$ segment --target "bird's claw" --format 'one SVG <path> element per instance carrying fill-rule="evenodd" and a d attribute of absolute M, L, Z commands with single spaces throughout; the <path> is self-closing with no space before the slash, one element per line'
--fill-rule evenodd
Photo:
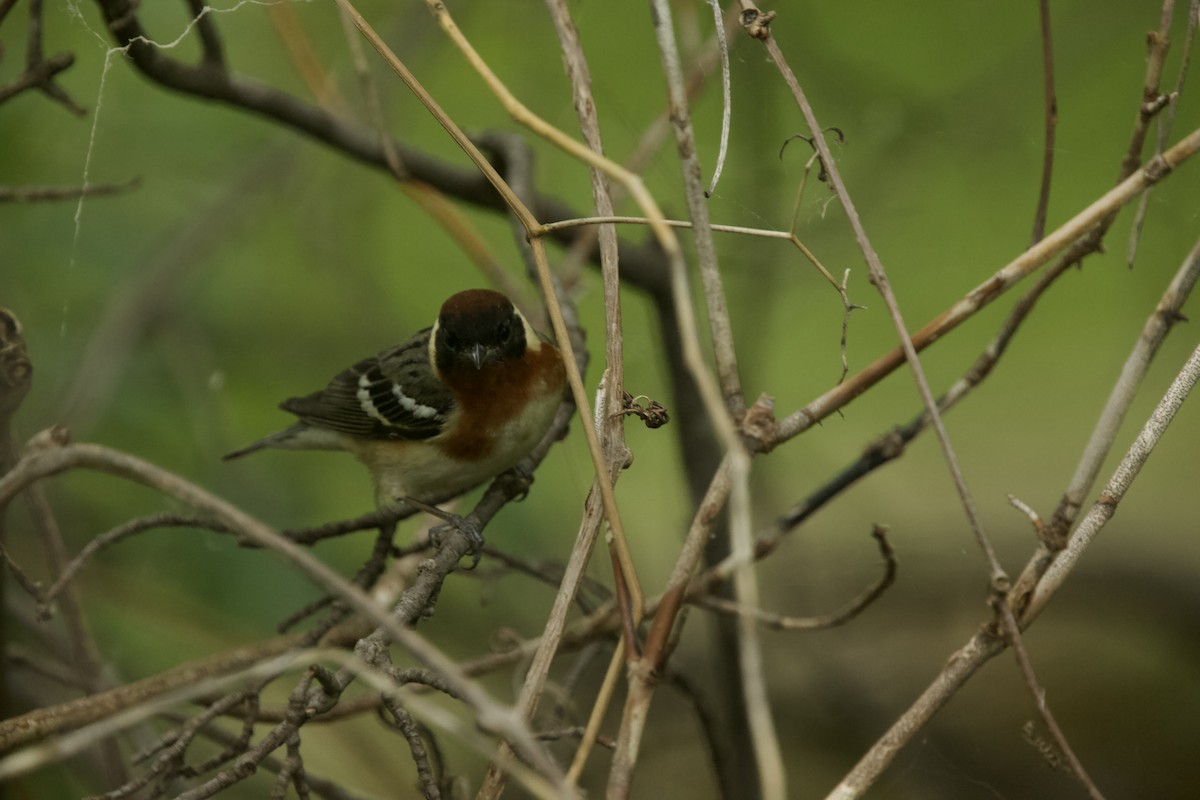
<path fill-rule="evenodd" d="M 472 556 L 471 570 L 477 565 L 481 557 L 484 540 L 479 523 L 472 518 L 459 516 L 410 497 L 401 498 L 423 512 L 442 519 L 444 523 L 429 528 L 430 541 L 440 550 L 444 541 L 444 535 L 450 531 L 457 530 L 465 536 L 468 542 L 468 549 L 466 554 Z"/>
<path fill-rule="evenodd" d="M 443 512 L 442 517 L 445 523 L 432 527 L 429 531 L 430 539 L 437 548 L 441 548 L 445 534 L 455 530 L 463 534 L 468 541 L 468 549 L 466 555 L 471 556 L 471 563 L 468 569 L 474 569 L 480 560 L 484 543 L 484 539 L 478 523 L 469 518 Z"/>
<path fill-rule="evenodd" d="M 531 466 L 527 460 L 524 460 L 499 476 L 499 480 L 505 481 L 505 487 L 515 501 L 524 500 L 528 495 L 534 479 L 534 475 Z"/>

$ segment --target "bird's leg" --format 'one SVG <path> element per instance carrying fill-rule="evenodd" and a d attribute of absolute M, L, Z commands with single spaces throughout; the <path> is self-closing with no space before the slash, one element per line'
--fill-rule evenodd
<path fill-rule="evenodd" d="M 443 541 L 443 535 L 450 530 L 456 530 L 463 534 L 468 541 L 469 546 L 466 554 L 471 556 L 472 560 L 469 569 L 473 569 L 478 563 L 481 557 L 484 540 L 479 524 L 472 518 L 454 514 L 410 497 L 404 497 L 403 501 L 426 513 L 437 517 L 443 520 L 445 524 L 434 526 L 429 531 L 430 539 L 437 548 L 441 548 Z"/>
<path fill-rule="evenodd" d="M 534 480 L 533 466 L 530 459 L 524 459 L 517 464 L 497 477 L 496 481 L 501 482 L 507 494 L 514 500 L 524 500 L 527 496 Z"/>

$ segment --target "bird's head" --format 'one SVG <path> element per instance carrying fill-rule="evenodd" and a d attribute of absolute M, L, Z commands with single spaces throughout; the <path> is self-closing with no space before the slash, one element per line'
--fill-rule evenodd
<path fill-rule="evenodd" d="M 444 303 L 432 331 L 431 346 L 433 360 L 439 371 L 444 372 L 467 368 L 478 370 L 523 356 L 531 339 L 537 341 L 527 322 L 507 297 L 498 292 L 485 289 L 472 289 L 455 294 Z"/>

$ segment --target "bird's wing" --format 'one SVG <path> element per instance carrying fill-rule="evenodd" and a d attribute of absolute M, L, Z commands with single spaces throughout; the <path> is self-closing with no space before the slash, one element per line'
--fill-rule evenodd
<path fill-rule="evenodd" d="M 434 374 L 429 363 L 429 345 L 430 329 L 424 329 L 402 344 L 360 362 L 334 377 L 325 388 L 304 397 L 287 399 L 279 406 L 310 425 L 364 438 L 385 439 L 427 439 L 441 432 L 455 405 L 452 393 Z"/>

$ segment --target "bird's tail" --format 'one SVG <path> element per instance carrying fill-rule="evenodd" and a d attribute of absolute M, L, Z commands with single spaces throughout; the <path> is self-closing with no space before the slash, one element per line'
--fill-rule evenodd
<path fill-rule="evenodd" d="M 297 436 L 308 427 L 303 423 L 296 423 L 288 428 L 255 441 L 239 449 L 230 452 L 222 456 L 222 460 L 227 461 L 236 459 L 266 448 L 288 448 L 294 446 L 293 443 Z"/>

